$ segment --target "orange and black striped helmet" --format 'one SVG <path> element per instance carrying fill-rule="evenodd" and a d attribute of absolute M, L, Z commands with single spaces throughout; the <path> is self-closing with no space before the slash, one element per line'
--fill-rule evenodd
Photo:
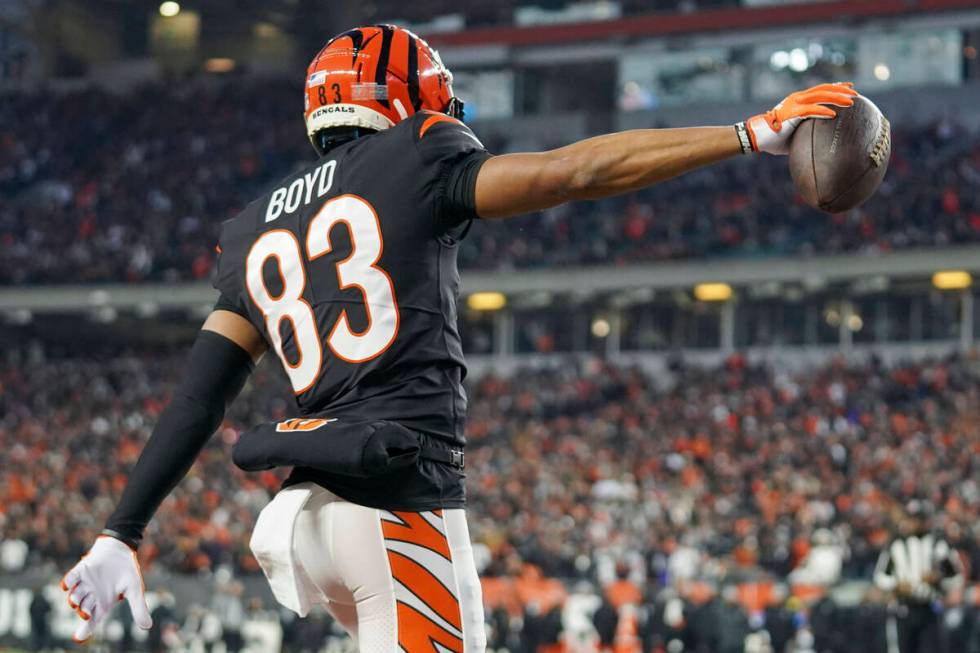
<path fill-rule="evenodd" d="M 315 57 L 308 68 L 305 92 L 305 118 L 309 138 L 319 153 L 317 134 L 323 130 L 338 127 L 356 127 L 379 131 L 391 127 L 422 109 L 446 113 L 457 119 L 462 119 L 463 103 L 452 95 L 452 75 L 443 64 L 437 52 L 418 36 L 407 30 L 391 25 L 373 25 L 350 30 L 332 38 Z"/>

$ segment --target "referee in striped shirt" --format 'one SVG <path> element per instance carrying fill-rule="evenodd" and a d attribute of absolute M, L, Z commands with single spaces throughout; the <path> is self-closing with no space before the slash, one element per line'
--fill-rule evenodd
<path fill-rule="evenodd" d="M 889 653 L 933 653 L 940 650 L 942 609 L 942 601 L 946 594 L 963 581 L 962 564 L 957 553 L 945 540 L 930 533 L 919 516 L 911 516 L 901 524 L 900 533 L 880 555 L 874 573 L 874 582 L 880 589 L 893 594 L 892 615 L 886 624 Z"/>

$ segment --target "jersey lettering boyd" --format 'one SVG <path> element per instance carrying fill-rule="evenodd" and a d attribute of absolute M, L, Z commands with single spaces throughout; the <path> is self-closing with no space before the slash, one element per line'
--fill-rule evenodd
<path fill-rule="evenodd" d="M 322 198 L 331 190 L 337 165 L 336 160 L 330 160 L 317 167 L 294 180 L 287 186 L 282 186 L 273 191 L 266 209 L 265 218 L 266 223 L 274 221 L 284 213 L 291 214 L 298 210 L 301 206 L 308 206 L 312 201 Z M 315 186 L 317 194 L 312 194 Z"/>

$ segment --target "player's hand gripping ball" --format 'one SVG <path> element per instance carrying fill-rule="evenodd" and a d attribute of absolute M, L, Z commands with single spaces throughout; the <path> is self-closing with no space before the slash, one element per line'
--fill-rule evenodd
<path fill-rule="evenodd" d="M 864 96 L 856 96 L 851 107 L 839 109 L 835 119 L 820 121 L 806 121 L 796 131 L 790 143 L 789 165 L 791 177 L 804 201 L 815 208 L 833 213 L 838 213 L 854 208 L 869 198 L 877 190 L 887 171 L 891 150 L 890 124 L 879 109 Z"/>
<path fill-rule="evenodd" d="M 807 118 L 822 119 L 826 120 L 835 118 L 837 114 L 833 107 L 851 107 L 857 94 L 850 82 L 845 83 L 823 84 L 790 94 L 770 111 L 750 118 L 745 124 L 750 137 L 753 150 L 778 155 L 788 154 L 790 149 L 790 141 L 797 127 Z"/>
<path fill-rule="evenodd" d="M 92 547 L 64 577 L 61 584 L 62 590 L 66 592 L 69 605 L 75 610 L 81 620 L 73 635 L 75 641 L 81 643 L 90 637 L 99 623 L 108 615 L 116 604 L 123 600 L 127 600 L 134 622 L 141 628 L 148 631 L 152 622 L 145 599 L 141 571 L 134 551 L 126 544 L 112 537 L 100 536 Z"/>

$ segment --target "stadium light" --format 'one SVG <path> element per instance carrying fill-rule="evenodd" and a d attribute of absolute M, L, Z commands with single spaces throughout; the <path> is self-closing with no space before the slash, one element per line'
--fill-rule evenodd
<path fill-rule="evenodd" d="M 159 12 L 162 17 L 173 17 L 180 13 L 181 8 L 178 2 L 169 0 L 161 3 L 159 6 Z"/>
<path fill-rule="evenodd" d="M 470 309 L 480 311 L 495 311 L 506 307 L 507 299 L 503 293 L 495 292 L 479 292 L 468 295 L 467 304 Z"/>
<path fill-rule="evenodd" d="M 879 63 L 874 66 L 873 73 L 877 80 L 886 81 L 890 79 L 891 73 L 890 69 L 885 63 Z"/>
<path fill-rule="evenodd" d="M 597 338 L 605 338 L 611 333 L 611 325 L 607 319 L 601 317 L 596 319 L 592 322 L 591 329 L 592 335 Z"/>
<path fill-rule="evenodd" d="M 942 290 L 959 290 L 969 288 L 972 284 L 972 278 L 969 272 L 962 270 L 947 270 L 945 271 L 939 271 L 934 274 L 932 278 L 932 282 L 935 288 Z"/>
<path fill-rule="evenodd" d="M 205 63 L 205 71 L 212 73 L 224 73 L 232 71 L 235 68 L 236 64 L 235 60 L 227 57 L 216 57 L 208 59 Z"/>
<path fill-rule="evenodd" d="M 789 60 L 788 65 L 791 70 L 795 72 L 802 72 L 808 69 L 809 65 L 809 60 L 806 51 L 801 48 L 795 48 L 789 52 Z"/>
<path fill-rule="evenodd" d="M 694 295 L 697 300 L 705 302 L 716 302 L 727 301 L 732 297 L 733 291 L 731 286 L 725 283 L 702 283 L 694 287 Z"/>
<path fill-rule="evenodd" d="M 772 53 L 770 57 L 770 66 L 775 70 L 781 70 L 789 66 L 790 56 L 789 52 L 782 50 L 777 50 Z"/>

